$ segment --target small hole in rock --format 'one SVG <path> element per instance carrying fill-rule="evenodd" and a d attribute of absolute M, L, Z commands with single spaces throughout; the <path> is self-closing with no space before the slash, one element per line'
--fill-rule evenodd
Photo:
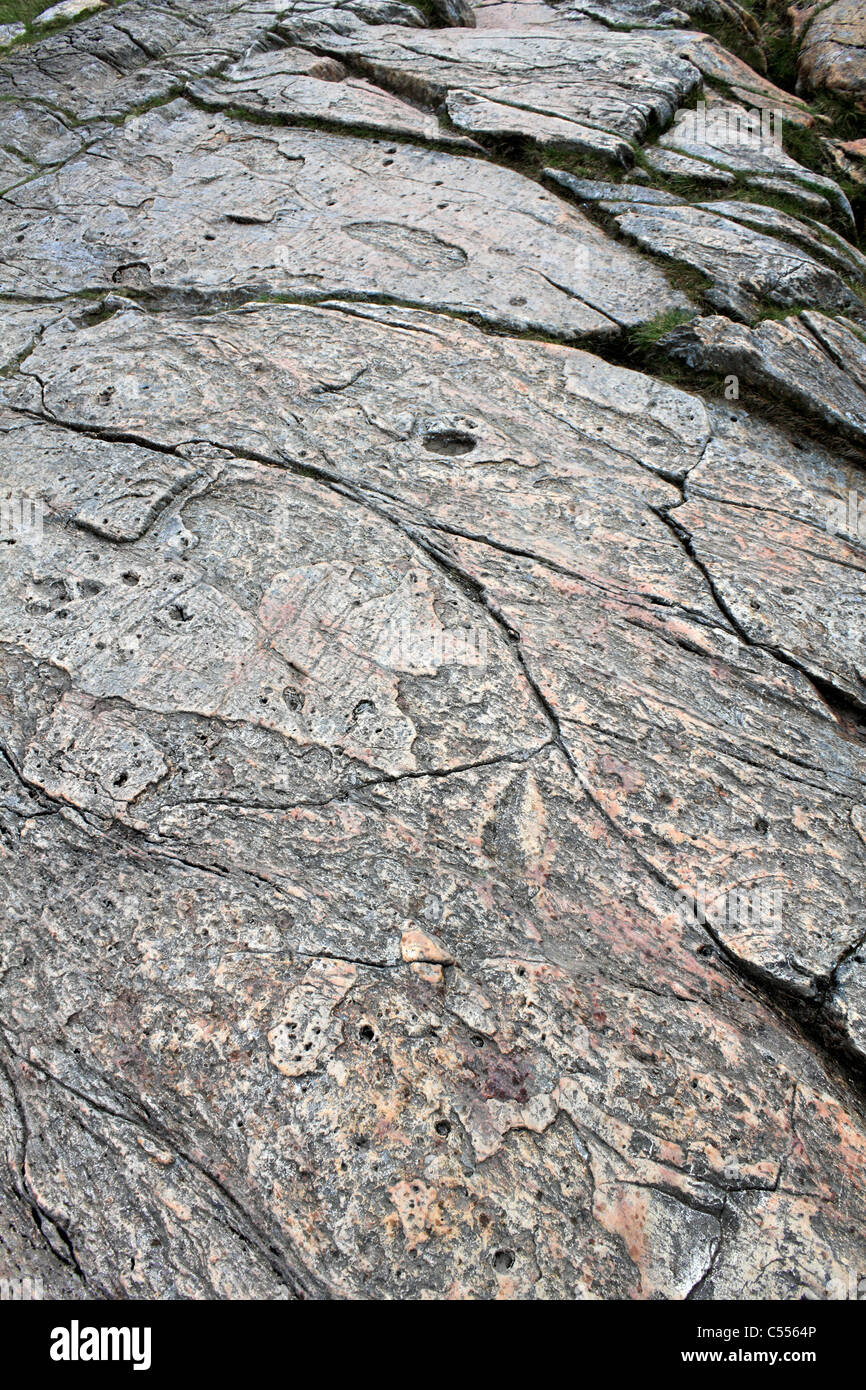
<path fill-rule="evenodd" d="M 430 452 L 449 457 L 461 455 L 468 453 L 475 447 L 476 441 L 474 437 L 466 432 L 457 430 L 440 430 L 427 433 L 422 441 L 424 448 Z"/>

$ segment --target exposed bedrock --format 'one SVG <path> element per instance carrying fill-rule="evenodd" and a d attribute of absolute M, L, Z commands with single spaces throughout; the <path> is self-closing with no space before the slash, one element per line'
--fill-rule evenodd
<path fill-rule="evenodd" d="M 0 1188 L 0 1278 L 36 1278 L 58 1299 L 855 1299 L 866 1294 L 866 889 L 866 341 L 854 116 L 837 130 L 811 89 L 854 93 L 856 64 L 817 43 L 841 2 L 813 16 L 800 50 L 801 94 L 779 88 L 755 19 L 735 3 L 314 3 L 128 2 L 0 37 Z M 744 36 L 735 55 L 712 32 Z"/>

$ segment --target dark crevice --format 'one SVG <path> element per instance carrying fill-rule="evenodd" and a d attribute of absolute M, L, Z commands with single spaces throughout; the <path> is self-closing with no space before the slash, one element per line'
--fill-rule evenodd
<path fill-rule="evenodd" d="M 425 135 L 422 131 L 408 132 L 360 121 L 349 123 L 333 118 L 276 111 L 266 113 L 244 104 L 240 93 L 230 102 L 210 98 L 186 85 L 181 94 L 193 107 L 204 112 L 246 122 L 252 125 L 323 132 L 348 139 L 356 138 L 436 150 L 467 158 L 486 159 L 484 149 L 458 145 L 453 137 L 455 133 L 443 128 L 440 138 Z"/>
<path fill-rule="evenodd" d="M 0 1056 L 0 1063 L 12 1096 L 22 1133 L 22 1151 L 20 1155 L 17 1194 L 28 1210 L 35 1228 L 51 1255 L 65 1265 L 80 1282 L 85 1297 L 93 1297 L 98 1293 L 91 1286 L 77 1256 L 68 1228 L 46 1212 L 39 1202 L 27 1176 L 27 1151 L 31 1136 L 26 1108 L 19 1093 L 12 1062 Z M 58 1250 L 56 1241 L 51 1239 L 45 1227 L 55 1232 L 61 1243 L 62 1249 Z M 4 1043 L 7 1051 L 11 1051 L 1 1025 L 0 1034 L 4 1036 Z M 109 1296 L 100 1288 L 97 1296 L 104 1297 Z"/>
<path fill-rule="evenodd" d="M 782 648 L 768 643 L 762 643 L 749 635 L 721 594 L 708 567 L 697 555 L 691 534 L 675 517 L 675 507 L 666 508 L 651 505 L 650 509 L 669 527 L 704 578 L 714 601 L 723 617 L 745 645 L 762 651 L 795 671 L 807 681 L 821 701 L 828 708 L 841 735 L 859 743 L 866 744 L 866 699 L 862 704 L 849 692 L 816 675 L 804 663 Z"/>
<path fill-rule="evenodd" d="M 228 1206 L 231 1214 L 226 1223 L 270 1268 L 296 1299 L 328 1300 L 331 1296 L 326 1284 L 303 1267 L 295 1254 L 287 1255 L 274 1243 L 273 1237 L 261 1229 L 224 1180 L 217 1176 L 204 1162 L 197 1158 L 172 1133 L 162 1121 L 149 1112 L 144 1102 L 140 1100 L 133 1113 L 115 1109 L 58 1077 L 39 1061 L 28 1060 L 28 1066 L 96 1112 L 129 1126 L 143 1129 L 150 1136 L 166 1146 L 217 1191 Z M 53 1219 L 49 1218 L 65 1242 L 69 1239 Z M 16 1094 L 14 1084 L 10 1075 L 10 1084 Z M 76 1261 L 73 1266 L 80 1272 Z"/>
<path fill-rule="evenodd" d="M 146 288 L 115 284 L 90 285 L 63 297 L 101 301 L 108 298 L 121 299 L 147 313 L 215 313 L 249 307 L 285 304 L 297 307 L 322 308 L 343 308 L 348 313 L 353 305 L 413 310 L 466 323 L 490 336 L 526 341 L 547 342 L 592 351 L 604 357 L 612 348 L 611 327 L 617 326 L 608 314 L 608 324 L 598 328 L 561 333 L 540 327 L 527 327 L 501 320 L 495 310 L 489 314 L 480 309 L 455 309 L 451 304 L 425 301 L 383 291 L 355 291 L 339 284 L 325 290 L 297 289 L 291 292 L 276 291 L 268 284 L 251 284 L 217 289 L 204 289 L 156 285 Z M 587 302 L 575 293 L 556 286 L 562 293 L 582 302 Z M 30 299 L 14 301 L 35 304 L 56 302 Z M 124 306 L 117 304 L 107 309 L 107 316 Z"/>
<path fill-rule="evenodd" d="M 781 1018 L 830 1065 L 836 1076 L 852 1090 L 861 1111 L 866 1103 L 866 1064 L 827 1015 L 824 1006 L 832 982 L 829 978 L 813 999 L 804 999 L 767 972 L 738 956 L 716 934 L 710 923 L 704 922 L 703 927 L 720 956 L 740 981 L 752 983 Z M 613 833 L 666 893 L 676 896 L 681 890 L 681 885 L 667 876 L 642 850 L 605 807 L 569 748 L 557 711 L 532 674 L 520 643 L 520 635 L 493 603 L 482 584 L 424 538 L 407 526 L 407 533 L 416 535 L 417 542 L 466 593 L 489 612 L 500 627 L 531 690 L 552 731 L 553 740 L 565 759 L 577 783 Z M 720 605 L 722 616 L 727 618 L 725 607 Z M 732 619 L 728 618 L 735 630 L 740 631 Z M 743 635 L 743 642 L 755 646 Z M 705 575 L 712 591 L 712 581 Z"/>

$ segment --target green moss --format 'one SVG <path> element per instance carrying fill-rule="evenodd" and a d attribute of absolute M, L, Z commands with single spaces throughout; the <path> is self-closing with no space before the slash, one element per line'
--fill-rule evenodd
<path fill-rule="evenodd" d="M 105 117 L 108 123 L 117 127 L 122 127 L 128 121 L 138 116 L 143 115 L 162 106 L 167 105 L 184 94 L 184 84 L 179 82 L 171 87 L 167 92 L 150 100 L 132 105 L 120 115 Z M 81 124 L 85 125 L 88 123 L 75 121 L 74 125 Z"/>
<path fill-rule="evenodd" d="M 866 329 L 856 324 L 846 317 L 843 327 L 863 342 L 866 343 Z M 826 317 L 839 317 L 839 315 L 829 314 Z"/>
<path fill-rule="evenodd" d="M 825 92 L 813 98 L 809 108 L 817 115 L 826 117 L 832 124 L 832 134 L 835 139 L 854 140 L 866 137 L 866 114 L 858 110 L 853 104 L 833 97 Z"/>
<path fill-rule="evenodd" d="M 670 355 L 662 339 L 664 334 L 660 332 L 656 339 L 648 342 L 637 341 L 640 330 L 633 330 L 629 336 L 629 352 L 626 358 L 626 364 L 695 396 L 699 396 L 709 403 L 715 403 L 725 398 L 726 378 L 722 373 L 691 368 L 680 360 Z M 666 332 L 678 326 L 676 322 L 670 322 Z"/>
<path fill-rule="evenodd" d="M 790 156 L 806 167 L 820 172 L 826 158 L 826 154 L 819 135 L 814 127 L 807 128 L 783 122 L 782 136 L 784 149 Z"/>
<path fill-rule="evenodd" d="M 643 256 L 655 260 L 663 270 L 670 284 L 689 296 L 699 304 L 702 300 L 705 292 L 713 286 L 711 278 L 695 267 L 681 261 L 652 253 L 642 248 Z"/>
<path fill-rule="evenodd" d="M 735 184 L 725 185 L 718 183 L 705 181 L 700 178 L 684 174 L 668 174 L 662 178 L 657 176 L 655 182 L 687 202 L 704 202 L 715 199 L 738 197 Z M 720 167 L 707 163 L 708 171 Z"/>
<path fill-rule="evenodd" d="M 772 31 L 765 39 L 765 45 L 767 52 L 767 73 L 774 84 L 788 91 L 793 91 L 797 81 L 797 59 L 790 35 Z"/>

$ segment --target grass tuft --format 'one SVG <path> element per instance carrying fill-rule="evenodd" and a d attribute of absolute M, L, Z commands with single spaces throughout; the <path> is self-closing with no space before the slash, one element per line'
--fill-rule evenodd
<path fill-rule="evenodd" d="M 54 0 L 0 0 L 0 24 L 15 23 L 21 23 L 28 24 L 37 14 L 50 7 Z"/>
<path fill-rule="evenodd" d="M 629 339 L 632 346 L 639 351 L 646 351 L 655 345 L 660 338 L 670 331 L 695 317 L 695 310 L 673 308 L 632 329 L 629 334 Z"/>

